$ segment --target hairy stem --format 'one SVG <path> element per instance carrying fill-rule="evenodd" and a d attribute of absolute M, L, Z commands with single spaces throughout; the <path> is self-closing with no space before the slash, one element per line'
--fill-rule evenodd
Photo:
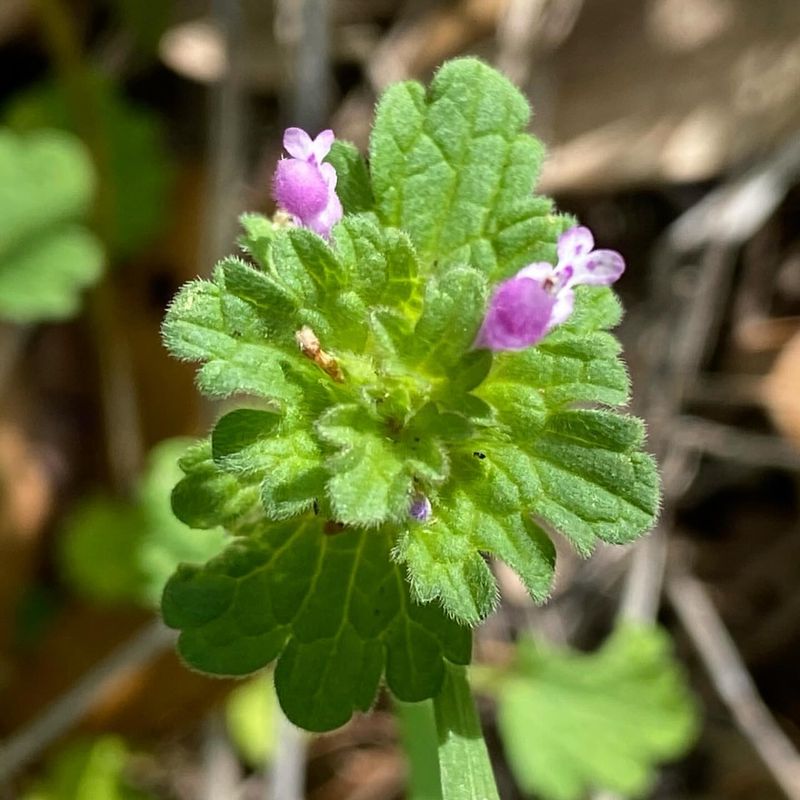
<path fill-rule="evenodd" d="M 492 769 L 469 684 L 465 667 L 447 664 L 443 688 L 433 701 L 438 737 L 438 748 L 443 800 L 499 800 Z"/>

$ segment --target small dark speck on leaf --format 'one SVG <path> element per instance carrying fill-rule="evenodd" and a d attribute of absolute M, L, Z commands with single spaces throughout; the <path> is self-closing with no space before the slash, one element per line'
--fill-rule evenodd
<path fill-rule="evenodd" d="M 485 453 L 478 451 L 476 451 L 472 454 L 476 457 L 482 460 L 486 458 L 486 457 Z"/>
<path fill-rule="evenodd" d="M 325 524 L 323 528 L 323 532 L 327 535 L 334 535 L 342 532 L 346 530 L 346 526 L 339 522 L 329 520 Z"/>

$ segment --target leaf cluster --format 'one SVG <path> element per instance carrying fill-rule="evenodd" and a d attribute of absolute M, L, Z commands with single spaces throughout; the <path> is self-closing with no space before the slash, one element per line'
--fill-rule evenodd
<path fill-rule="evenodd" d="M 657 507 L 658 487 L 652 460 L 641 452 L 641 422 L 608 409 L 627 401 L 628 381 L 611 328 L 621 312 L 610 289 L 579 290 L 574 316 L 533 349 L 496 355 L 472 349 L 492 285 L 533 260 L 553 259 L 558 235 L 571 221 L 554 213 L 549 201 L 532 193 L 543 151 L 538 141 L 524 132 L 531 111 L 523 97 L 498 73 L 473 58 L 445 64 L 428 90 L 409 82 L 389 88 L 378 107 L 367 164 L 353 146 L 337 141 L 331 153 L 345 214 L 328 243 L 310 231 L 245 214 L 239 255 L 222 259 L 211 278 L 185 285 L 168 310 L 162 333 L 174 357 L 199 363 L 197 386 L 209 397 L 249 396 L 249 407 L 231 411 L 181 463 L 185 476 L 173 492 L 173 508 L 181 520 L 195 527 L 223 526 L 238 538 L 228 551 L 204 567 L 181 568 L 167 586 L 163 607 L 167 623 L 182 630 L 180 650 L 191 665 L 214 673 L 245 674 L 280 656 L 276 671 L 279 699 L 292 720 L 316 730 L 331 726 L 371 703 L 381 670 L 400 699 L 421 699 L 439 691 L 443 658 L 462 664 L 469 657 L 466 629 L 492 611 L 498 593 L 484 554 L 499 556 L 517 571 L 536 600 L 547 597 L 554 572 L 554 548 L 545 527 L 565 535 L 586 555 L 598 541 L 628 542 L 648 528 Z M 430 499 L 434 513 L 425 523 L 410 519 L 408 506 L 421 494 Z"/>

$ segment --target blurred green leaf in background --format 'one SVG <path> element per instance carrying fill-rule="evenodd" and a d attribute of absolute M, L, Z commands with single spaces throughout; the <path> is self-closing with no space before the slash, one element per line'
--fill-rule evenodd
<path fill-rule="evenodd" d="M 233 744 L 244 762 L 251 768 L 262 768 L 271 761 L 276 749 L 276 724 L 280 712 L 274 687 L 272 671 L 265 671 L 242 683 L 228 696 L 225 709 L 225 716 L 228 733 Z"/>
<path fill-rule="evenodd" d="M 21 136 L 0 127 L 0 310 L 0 319 L 23 323 L 69 318 L 79 311 L 82 290 L 94 284 L 101 275 L 104 259 L 101 244 L 85 225 L 93 193 L 95 178 L 89 157 L 82 143 L 73 135 L 63 131 L 37 130 Z"/>
<path fill-rule="evenodd" d="M 137 488 L 135 500 L 129 502 L 98 496 L 83 501 L 67 520 L 61 540 L 60 560 L 65 578 L 81 595 L 106 603 L 132 603 L 148 607 L 158 606 L 165 581 L 181 562 L 203 562 L 220 552 L 227 538 L 221 529 L 193 530 L 178 520 L 171 511 L 170 498 L 172 488 L 182 474 L 176 462 L 192 442 L 186 439 L 171 439 L 161 443 L 151 452 L 145 472 Z"/>
<path fill-rule="evenodd" d="M 123 259 L 150 243 L 162 228 L 168 209 L 168 191 L 171 183 L 172 171 L 163 140 L 163 133 L 157 116 L 146 108 L 133 104 L 112 81 L 98 74 L 92 74 L 86 84 L 93 93 L 90 105 L 98 111 L 91 123 L 101 128 L 93 133 L 95 138 L 103 143 L 103 152 L 93 154 L 104 165 L 104 214 L 108 215 L 108 230 L 104 231 L 112 260 Z M 84 133 L 89 121 L 76 120 L 61 88 L 56 83 L 45 83 L 18 95 L 5 111 L 4 122 L 17 132 L 29 132 L 45 127 Z"/>
<path fill-rule="evenodd" d="M 628 798 L 643 797 L 655 780 L 657 764 L 682 756 L 694 740 L 698 727 L 698 716 L 688 685 L 677 661 L 672 658 L 670 637 L 658 628 L 632 627 L 620 627 L 597 652 L 589 654 L 557 649 L 527 640 L 519 642 L 514 670 L 501 682 L 498 694 L 498 724 L 510 766 L 522 789 L 546 800 L 581 800 L 589 789 L 606 789 Z"/>
<path fill-rule="evenodd" d="M 128 784 L 125 774 L 130 757 L 129 749 L 121 738 L 109 735 L 91 739 L 78 740 L 69 744 L 55 755 L 48 764 L 45 777 L 36 783 L 33 788 L 23 794 L 21 800 L 149 800 L 151 795 L 139 791 Z"/>

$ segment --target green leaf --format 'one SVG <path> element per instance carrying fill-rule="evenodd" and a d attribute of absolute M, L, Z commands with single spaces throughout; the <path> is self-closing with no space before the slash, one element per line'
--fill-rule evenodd
<path fill-rule="evenodd" d="M 286 360 L 284 352 L 267 341 L 267 327 L 251 305 L 225 292 L 223 274 L 219 270 L 214 281 L 195 281 L 185 285 L 171 303 L 162 327 L 162 332 L 166 346 L 175 357 L 182 360 L 205 362 L 197 376 L 198 385 L 203 392 L 213 397 L 224 397 L 238 393 L 248 393 L 273 401 L 278 404 L 297 397 L 297 389 L 287 381 L 281 365 Z"/>
<path fill-rule="evenodd" d="M 346 524 L 366 526 L 376 525 L 391 519 L 400 520 L 407 514 L 412 488 L 412 476 L 405 462 L 404 451 L 380 429 L 380 422 L 369 417 L 360 406 L 354 404 L 333 407 L 317 422 L 317 432 L 327 442 L 339 451 L 328 460 L 327 466 L 332 476 L 326 486 L 336 519 Z"/>
<path fill-rule="evenodd" d="M 697 713 L 682 671 L 671 656 L 668 636 L 655 628 L 622 627 L 594 654 L 555 650 L 533 642 L 520 642 L 515 669 L 499 683 L 498 723 L 508 761 L 522 789 L 546 800 L 581 800 L 589 790 L 606 790 L 627 797 L 643 797 L 654 782 L 656 765 L 683 755 L 694 740 L 697 730 Z"/>
<path fill-rule="evenodd" d="M 100 215 L 104 220 L 104 241 L 115 260 L 124 259 L 134 254 L 149 243 L 162 229 L 168 217 L 169 190 L 173 173 L 163 139 L 160 121 L 151 111 L 133 104 L 123 96 L 117 85 L 101 74 L 90 74 L 87 83 L 91 103 L 96 108 L 95 133 L 105 143 L 104 166 L 108 173 L 106 190 Z M 5 115 L 5 122 L 17 132 L 32 132 L 44 127 L 80 133 L 82 121 L 77 120 L 60 86 L 54 83 L 45 83 L 17 96 Z M 51 174 L 47 185 L 50 192 L 57 183 Z M 139 5 L 132 0 L 118 0 L 132 7 Z"/>
<path fill-rule="evenodd" d="M 271 762 L 276 750 L 277 721 L 280 713 L 277 705 L 272 673 L 264 672 L 236 687 L 227 698 L 225 706 L 225 717 L 227 730 L 231 740 L 242 759 L 252 769 L 262 768 Z"/>
<path fill-rule="evenodd" d="M 491 276 L 505 277 L 530 262 L 551 259 L 555 254 L 553 243 L 567 222 L 553 215 L 550 201 L 531 196 L 544 154 L 540 142 L 523 133 L 531 112 L 525 99 L 504 76 L 474 58 L 451 60 L 440 69 L 427 92 L 421 85 L 411 82 L 396 84 L 387 90 L 379 103 L 370 143 L 370 166 L 378 216 L 384 224 L 399 227 L 410 235 L 423 262 L 443 268 L 457 264 L 468 264 Z"/>
<path fill-rule="evenodd" d="M 173 516 L 170 506 L 170 493 L 180 474 L 177 458 L 186 451 L 189 440 L 175 439 L 162 442 L 150 454 L 145 472 L 139 482 L 134 500 L 130 502 L 98 496 L 80 503 L 67 520 L 60 541 L 60 563 L 66 579 L 79 593 L 105 603 L 131 603 L 156 608 L 167 580 L 180 562 L 204 562 L 222 550 L 228 537 L 219 529 L 200 532 L 191 529 Z"/>
<path fill-rule="evenodd" d="M 273 243 L 273 257 L 277 271 L 286 288 L 300 300 L 304 300 L 310 306 L 328 299 L 328 294 L 342 290 L 342 268 L 336 256 L 321 237 L 306 228 L 288 228 L 276 231 Z"/>
<path fill-rule="evenodd" d="M 234 475 L 244 482 L 260 481 L 261 499 L 269 519 L 285 519 L 302 513 L 311 508 L 324 493 L 328 472 L 323 466 L 321 453 L 313 437 L 293 420 L 283 420 L 273 413 L 255 410 L 241 409 L 225 415 L 217 424 L 212 435 L 212 449 L 214 461 L 221 469 Z"/>
<path fill-rule="evenodd" d="M 374 201 L 369 173 L 365 161 L 355 146 L 348 142 L 337 140 L 333 145 L 330 152 L 325 160 L 333 165 L 337 173 L 336 192 L 342 204 L 345 214 L 356 214 L 371 211 L 374 205 Z"/>
<path fill-rule="evenodd" d="M 78 223 L 86 216 L 93 191 L 94 177 L 90 161 L 81 143 L 69 134 L 55 131 L 40 131 L 22 137 L 0 128 L 0 213 L 4 221 L 0 233 L 0 317 L 16 322 L 65 319 L 79 312 L 82 291 L 100 279 L 104 258 L 102 249 L 94 236 Z"/>
<path fill-rule="evenodd" d="M 658 506 L 659 488 L 657 471 L 652 457 L 639 451 L 643 438 L 643 425 L 638 419 L 602 411 L 574 410 L 553 414 L 532 447 L 528 448 L 541 486 L 541 494 L 532 509 L 569 537 L 579 550 L 588 552 L 594 543 L 591 537 L 617 544 L 630 542 L 651 526 Z"/>
<path fill-rule="evenodd" d="M 172 510 L 179 520 L 193 528 L 206 529 L 222 526 L 234 535 L 244 535 L 259 529 L 265 518 L 265 512 L 261 499 L 261 476 L 254 474 L 245 479 L 223 470 L 213 461 L 211 440 L 204 440 L 189 448 L 178 464 L 185 475 L 174 487 L 171 497 Z"/>
<path fill-rule="evenodd" d="M 268 273 L 258 271 L 236 257 L 228 257 L 219 262 L 217 269 L 221 272 L 227 290 L 256 309 L 272 316 L 276 324 L 291 325 L 294 314 L 297 310 L 298 300 L 286 287 Z"/>
<path fill-rule="evenodd" d="M 380 229 L 368 215 L 347 217 L 334 229 L 334 242 L 336 251 L 347 272 L 347 284 L 361 299 L 366 306 L 390 306 L 413 318 L 418 315 L 421 305 L 421 294 L 416 255 L 408 237 L 403 232 Z"/>
<path fill-rule="evenodd" d="M 127 769 L 131 760 L 131 755 L 125 742 L 117 736 L 106 735 L 92 739 L 83 739 L 75 741 L 62 748 L 47 764 L 45 777 L 34 784 L 31 789 L 23 793 L 22 800 L 120 800 L 147 800 L 151 795 L 143 793 L 130 785 L 126 777 Z"/>
<path fill-rule="evenodd" d="M 481 553 L 497 555 L 517 571 L 534 599 L 541 602 L 548 596 L 554 572 L 555 553 L 552 544 L 544 533 L 527 515 L 499 507 L 490 487 L 485 495 L 467 484 L 439 497 L 433 518 L 426 524 L 410 523 L 399 540 L 394 552 L 395 559 L 407 566 L 409 579 L 415 596 L 423 603 L 438 599 L 449 614 L 468 624 L 476 624 L 493 610 L 497 602 L 498 592 L 494 578 Z M 457 475 L 463 470 L 458 465 L 455 471 Z"/>
<path fill-rule="evenodd" d="M 431 279 L 427 284 L 423 311 L 414 331 L 413 349 L 420 360 L 418 368 L 434 374 L 448 373 L 465 355 L 473 345 L 483 316 L 487 290 L 485 279 L 477 271 L 464 267 L 457 267 Z"/>
<path fill-rule="evenodd" d="M 240 215 L 239 220 L 242 230 L 237 242 L 241 250 L 251 257 L 256 264 L 263 270 L 267 271 L 271 270 L 271 245 L 275 234 L 276 228 L 274 224 L 262 214 L 247 212 Z"/>
<path fill-rule="evenodd" d="M 279 701 L 290 720 L 310 730 L 329 730 L 345 723 L 355 710 L 366 710 L 372 705 L 382 672 L 391 691 L 401 700 L 413 702 L 434 696 L 442 685 L 445 660 L 462 664 L 469 660 L 470 632 L 445 617 L 437 607 L 414 605 L 398 568 L 389 560 L 390 537 L 381 531 L 348 531 L 326 534 L 324 522 L 315 516 L 266 526 L 261 535 L 238 540 L 204 567 L 181 566 L 166 587 L 162 609 L 166 624 L 181 630 L 178 650 L 193 668 L 220 675 L 244 675 L 259 669 L 278 657 L 275 680 Z"/>

